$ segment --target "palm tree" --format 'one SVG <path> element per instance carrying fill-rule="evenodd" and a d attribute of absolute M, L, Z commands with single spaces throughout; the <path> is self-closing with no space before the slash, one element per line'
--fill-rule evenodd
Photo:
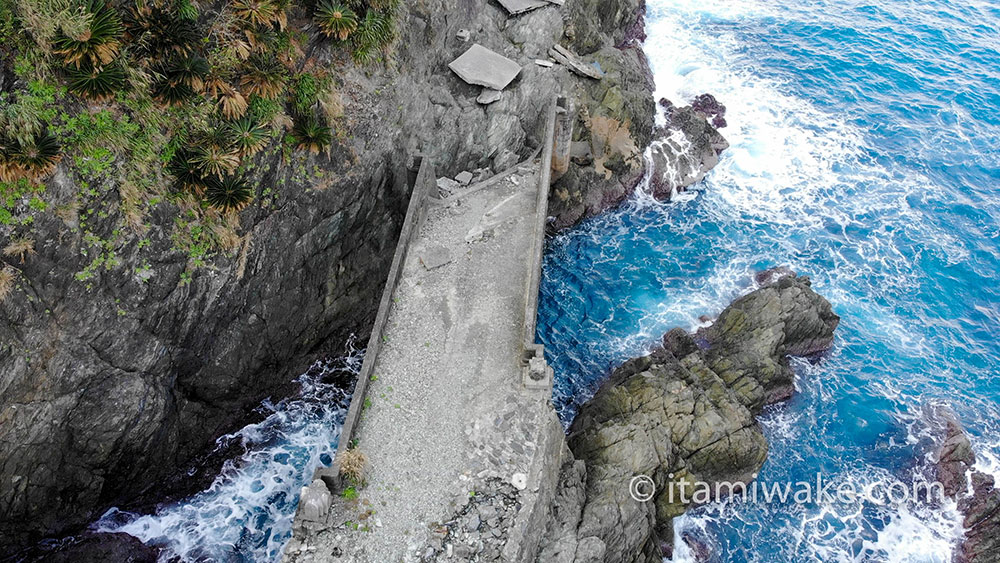
<path fill-rule="evenodd" d="M 240 164 L 239 156 L 234 146 L 233 138 L 229 129 L 221 124 L 213 124 L 199 138 L 197 148 L 193 154 L 192 160 L 205 172 L 206 176 L 213 175 L 220 177 L 235 170 Z"/>
<path fill-rule="evenodd" d="M 288 78 L 288 71 L 274 56 L 254 55 L 247 62 L 247 69 L 240 83 L 248 94 L 255 94 L 263 98 L 270 99 L 276 98 L 284 91 Z"/>
<path fill-rule="evenodd" d="M 118 62 L 102 66 L 93 66 L 88 63 L 78 68 L 70 67 L 66 70 L 68 82 L 68 90 L 79 96 L 100 101 L 113 97 L 116 91 L 120 90 L 125 86 L 126 78 L 124 70 Z"/>
<path fill-rule="evenodd" d="M 190 190 L 196 194 L 200 194 L 204 192 L 207 173 L 195 160 L 195 155 L 194 151 L 187 149 L 181 149 L 173 156 L 168 165 L 168 170 L 175 178 L 175 186 L 180 189 L 185 190 Z"/>
<path fill-rule="evenodd" d="M 336 37 L 342 41 L 347 39 L 358 27 L 358 20 L 356 14 L 350 9 L 332 0 L 322 0 L 317 5 L 314 15 L 314 20 L 324 34 L 328 37 Z"/>
<path fill-rule="evenodd" d="M 248 107 L 248 103 L 241 93 L 230 86 L 227 90 L 223 91 L 219 99 L 219 110 L 222 115 L 229 119 L 234 119 L 244 115 Z"/>
<path fill-rule="evenodd" d="M 270 0 L 234 0 L 231 5 L 236 16 L 250 24 L 264 26 L 277 22 L 279 9 L 277 5 Z"/>
<path fill-rule="evenodd" d="M 66 64 L 77 68 L 86 63 L 99 67 L 111 62 L 117 55 L 121 45 L 122 24 L 115 10 L 103 0 L 87 0 L 81 5 L 88 19 L 87 26 L 79 33 L 71 36 L 61 32 L 55 39 L 53 45 L 55 53 L 63 56 Z"/>
<path fill-rule="evenodd" d="M 307 150 L 316 154 L 329 147 L 332 141 L 332 135 L 329 126 L 323 121 L 312 115 L 300 116 L 296 119 L 291 132 L 292 137 L 297 141 L 297 148 Z"/>
<path fill-rule="evenodd" d="M 20 143 L 14 154 L 14 159 L 22 168 L 35 177 L 40 177 L 50 173 L 60 159 L 60 146 L 56 138 L 47 132 L 41 132 L 33 137 L 29 143 Z"/>
<path fill-rule="evenodd" d="M 229 134 L 240 157 L 246 157 L 255 154 L 264 148 L 267 144 L 269 140 L 269 130 L 265 127 L 248 117 L 245 117 L 237 121 L 228 124 Z"/>
<path fill-rule="evenodd" d="M 212 206 L 225 211 L 238 211 L 246 206 L 253 199 L 253 193 L 250 187 L 243 179 L 233 175 L 229 175 L 219 179 L 211 179 L 206 189 L 205 200 Z"/>
<path fill-rule="evenodd" d="M 165 9 L 154 3 L 148 3 L 136 7 L 126 13 L 124 24 L 131 43 L 139 54 L 157 59 L 165 58 L 170 55 L 188 55 L 195 51 L 202 37 L 195 21 L 184 17 L 175 17 L 172 11 Z"/>

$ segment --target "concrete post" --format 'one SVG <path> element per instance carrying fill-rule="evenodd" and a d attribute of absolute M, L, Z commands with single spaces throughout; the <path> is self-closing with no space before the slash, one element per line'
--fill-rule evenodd
<path fill-rule="evenodd" d="M 553 153 L 551 165 L 551 181 L 555 182 L 569 169 L 575 113 L 569 99 L 561 97 L 557 102 L 555 128 L 553 139 Z"/>

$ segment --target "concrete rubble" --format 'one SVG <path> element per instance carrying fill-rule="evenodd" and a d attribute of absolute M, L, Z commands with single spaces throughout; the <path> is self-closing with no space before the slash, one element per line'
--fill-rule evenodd
<path fill-rule="evenodd" d="M 472 45 L 468 50 L 448 65 L 451 70 L 467 83 L 497 90 L 502 90 L 520 73 L 521 67 L 518 63 L 478 44 Z"/>
<path fill-rule="evenodd" d="M 560 45 L 556 44 L 547 52 L 551 57 L 561 64 L 568 67 L 573 72 L 581 76 L 594 79 L 599 80 L 603 77 L 603 73 L 594 66 L 584 63 L 575 53 Z"/>
<path fill-rule="evenodd" d="M 562 2 L 550 2 L 547 0 L 498 0 L 501 5 L 507 10 L 510 15 L 517 15 L 552 4 L 562 4 Z"/>
<path fill-rule="evenodd" d="M 443 198 L 448 197 L 457 191 L 461 186 L 461 184 L 455 180 L 445 177 L 437 178 L 436 184 L 438 191 L 438 197 Z"/>
<path fill-rule="evenodd" d="M 500 100 L 502 96 L 502 91 L 489 88 L 484 88 L 480 94 L 476 99 L 477 103 L 484 105 L 490 104 Z"/>

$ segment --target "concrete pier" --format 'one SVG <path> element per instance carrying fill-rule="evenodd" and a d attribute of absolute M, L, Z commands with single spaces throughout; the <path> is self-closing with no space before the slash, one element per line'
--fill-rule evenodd
<path fill-rule="evenodd" d="M 562 428 L 550 404 L 552 375 L 533 336 L 552 157 L 556 104 L 548 111 L 542 154 L 497 177 L 475 184 L 444 200 L 437 200 L 431 163 L 423 162 L 396 257 L 333 468 L 319 471 L 300 505 L 285 562 L 360 561 L 379 562 L 444 560 L 533 561 L 555 488 L 563 439 Z M 338 473 L 339 463 L 349 448 L 361 452 L 368 461 L 362 482 L 350 482 Z"/>

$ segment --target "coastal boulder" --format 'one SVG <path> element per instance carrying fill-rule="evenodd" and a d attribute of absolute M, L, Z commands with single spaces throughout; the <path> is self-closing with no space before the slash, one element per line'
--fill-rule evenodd
<path fill-rule="evenodd" d="M 969 439 L 953 412 L 941 407 L 934 414 L 932 422 L 936 423 L 940 437 L 940 443 L 936 453 L 935 473 L 937 481 L 943 484 L 945 495 L 957 501 L 959 511 L 963 516 L 964 537 L 955 552 L 953 560 L 957 563 L 992 563 L 1000 560 L 1000 490 L 996 486 L 994 477 L 975 468 L 976 458 Z"/>
<path fill-rule="evenodd" d="M 790 395 L 792 374 L 786 356 L 812 354 L 831 347 L 838 320 L 827 301 L 812 290 L 808 278 L 791 275 L 734 301 L 708 330 L 692 335 L 677 327 L 665 335 L 661 346 L 650 354 L 627 361 L 613 373 L 573 421 L 568 439 L 573 459 L 564 464 L 553 518 L 539 561 L 589 562 L 598 553 L 607 563 L 658 562 L 673 551 L 672 518 L 683 513 L 689 505 L 708 502 L 732 493 L 730 487 L 751 481 L 766 459 L 768 443 L 754 417 L 762 406 Z M 637 480 L 649 478 L 653 486 L 636 489 Z M 648 502 L 636 499 L 636 492 L 649 494 Z"/>
<path fill-rule="evenodd" d="M 675 108 L 665 100 L 661 102 L 667 118 L 667 126 L 657 129 L 655 137 L 650 146 L 650 187 L 655 197 L 665 199 L 704 179 L 707 173 L 719 163 L 719 155 L 730 146 L 727 141 L 707 119 L 704 106 L 711 105 L 700 96 L 697 100 L 702 105 Z"/>
<path fill-rule="evenodd" d="M 839 319 L 827 300 L 813 291 L 809 277 L 788 275 L 735 301 L 721 313 L 714 324 L 698 333 L 708 344 L 704 354 L 707 363 L 740 398 L 740 402 L 756 414 L 765 405 L 789 398 L 794 393 L 793 376 L 787 356 L 808 356 L 830 349 Z"/>

